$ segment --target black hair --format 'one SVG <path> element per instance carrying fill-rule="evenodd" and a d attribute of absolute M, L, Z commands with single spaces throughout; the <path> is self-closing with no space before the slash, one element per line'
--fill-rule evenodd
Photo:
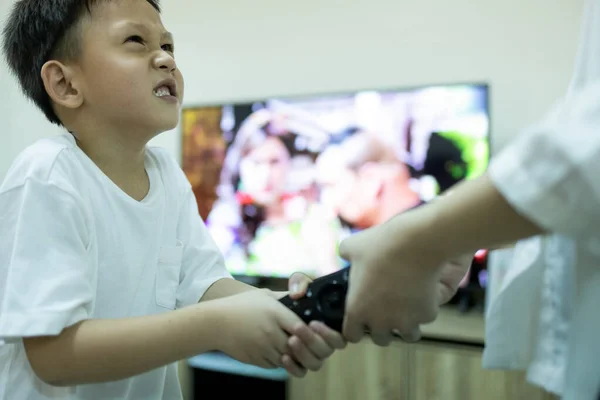
<path fill-rule="evenodd" d="M 84 16 L 91 14 L 93 6 L 100 1 L 110 0 L 18 0 L 14 6 L 3 31 L 3 42 L 2 47 L 9 67 L 18 80 L 24 94 L 34 102 L 36 106 L 40 108 L 50 122 L 61 126 L 62 123 L 55 112 L 50 99 L 45 89 L 41 76 L 41 70 L 44 64 L 52 58 L 64 61 L 73 61 L 79 56 L 81 35 L 80 22 Z M 147 0 L 156 10 L 160 12 L 159 0 Z"/>

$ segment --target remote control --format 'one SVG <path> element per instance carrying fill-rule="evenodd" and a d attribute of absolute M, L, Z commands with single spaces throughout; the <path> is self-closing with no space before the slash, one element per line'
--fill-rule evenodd
<path fill-rule="evenodd" d="M 305 296 L 296 300 L 291 299 L 288 295 L 279 300 L 293 311 L 307 324 L 314 320 L 321 321 L 331 328 L 339 332 L 342 331 L 344 317 L 350 266 L 333 273 L 316 279 L 309 284 Z"/>

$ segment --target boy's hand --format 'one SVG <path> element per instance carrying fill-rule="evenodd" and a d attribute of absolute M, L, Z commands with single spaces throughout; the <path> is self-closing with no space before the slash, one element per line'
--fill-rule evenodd
<path fill-rule="evenodd" d="M 293 334 L 288 340 L 288 345 L 290 352 L 282 357 L 282 365 L 291 373 L 297 376 L 304 376 L 307 369 L 314 371 L 319 370 L 322 366 L 324 360 L 331 356 L 336 349 L 342 349 L 346 347 L 347 342 L 340 333 L 317 321 L 312 321 L 308 326 L 304 324 L 299 324 L 294 330 Z M 278 299 L 288 294 L 293 299 L 298 299 L 304 296 L 311 279 L 307 276 L 301 273 L 294 273 L 291 277 L 288 284 L 289 292 L 277 295 Z"/>
<path fill-rule="evenodd" d="M 202 303 L 202 307 L 210 307 L 214 310 L 215 320 L 214 324 L 218 324 L 215 334 L 215 350 L 221 351 L 239 361 L 265 368 L 277 368 L 283 366 L 282 359 L 285 354 L 289 354 L 288 341 L 289 337 L 299 330 L 299 326 L 305 325 L 301 319 L 277 300 L 270 290 L 251 290 Z M 295 375 L 295 370 L 289 372 Z"/>

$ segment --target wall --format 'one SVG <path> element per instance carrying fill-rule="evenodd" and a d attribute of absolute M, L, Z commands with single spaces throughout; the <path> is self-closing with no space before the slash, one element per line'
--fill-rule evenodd
<path fill-rule="evenodd" d="M 164 19 L 167 27 L 175 33 L 179 65 L 186 77 L 186 104 L 192 105 L 271 95 L 287 95 L 369 88 L 399 87 L 441 82 L 488 81 L 492 88 L 493 141 L 496 149 L 541 115 L 566 88 L 574 60 L 582 0 L 454 0 L 306 0 L 299 2 L 275 0 L 259 0 L 252 2 L 225 0 L 213 1 L 177 0 L 164 2 Z M 0 64 L 0 87 L 4 96 L 0 110 L 0 179 L 4 176 L 10 162 L 21 149 L 36 139 L 56 132 L 20 94 L 14 83 L 10 81 L 4 64 Z M 180 147 L 178 132 L 164 133 L 154 141 L 179 156 Z M 14 0 L 0 0 L 0 26 L 11 4 Z"/>

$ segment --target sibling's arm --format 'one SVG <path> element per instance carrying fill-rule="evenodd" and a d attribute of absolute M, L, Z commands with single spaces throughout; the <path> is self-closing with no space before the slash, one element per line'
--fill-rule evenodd
<path fill-rule="evenodd" d="M 543 229 L 519 212 L 500 194 L 487 174 L 477 179 L 461 183 L 452 194 L 415 212 L 414 219 L 419 218 L 423 223 L 420 233 L 423 237 L 424 243 L 432 243 L 444 253 L 447 259 L 467 254 L 473 254 L 481 248 L 496 249 L 507 247 L 506 243 L 511 243 L 532 236 L 543 233 Z M 398 222 L 404 221 L 399 218 L 388 221 L 392 230 Z"/>
<path fill-rule="evenodd" d="M 189 307 L 171 312 L 157 315 L 123 319 L 87 320 L 67 328 L 59 335 L 24 339 L 24 343 L 28 358 L 35 373 L 45 382 L 57 386 L 85 384 L 125 379 L 203 352 L 214 350 L 219 327 L 219 320 L 221 312 L 210 304 L 204 304 L 200 307 Z"/>
<path fill-rule="evenodd" d="M 487 181 L 480 185 L 486 189 L 481 191 L 471 185 L 470 190 L 466 194 L 463 188 L 464 182 L 450 189 L 428 202 L 430 212 L 428 213 L 431 217 L 435 213 L 440 213 L 440 222 L 436 219 L 430 220 L 430 224 L 435 224 L 435 228 L 440 232 L 447 232 L 447 227 L 440 224 L 445 216 L 444 213 L 449 211 L 450 215 L 455 215 L 457 210 L 453 204 L 463 204 L 466 196 L 472 201 L 474 195 L 490 195 L 490 190 L 494 194 L 498 194 L 494 187 L 490 187 Z M 478 249 L 484 248 L 490 251 L 497 250 L 509 249 L 514 247 L 517 242 L 513 240 L 501 241 L 492 240 L 487 242 L 491 244 L 487 247 L 478 247 Z M 453 257 L 457 262 L 463 264 L 467 262 L 466 258 L 472 258 L 474 252 L 470 247 L 469 250 Z M 459 198 L 452 199 L 452 201 L 446 199 L 458 190 Z M 475 201 L 476 205 L 489 207 L 489 204 Z M 391 225 L 397 222 L 393 218 L 390 221 Z M 483 179 L 489 180 L 487 176 Z M 504 216 L 499 215 L 501 219 Z M 450 222 L 446 220 L 446 224 Z M 458 224 L 459 227 L 463 225 Z"/>
<path fill-rule="evenodd" d="M 468 252 L 482 248 L 493 248 L 538 234 L 552 232 L 585 240 L 598 239 L 600 235 L 597 227 L 600 222 L 598 203 L 600 199 L 600 181 L 597 177 L 597 172 L 600 168 L 600 137 L 597 133 L 597 127 L 600 120 L 600 104 L 597 100 L 600 93 L 600 80 L 573 93 L 555 106 L 541 122 L 522 134 L 493 159 L 486 175 L 474 181 L 461 183 L 450 195 L 433 202 L 430 208 L 424 207 L 423 214 L 431 215 L 429 230 L 423 239 L 442 246 L 446 254 L 464 251 Z"/>

